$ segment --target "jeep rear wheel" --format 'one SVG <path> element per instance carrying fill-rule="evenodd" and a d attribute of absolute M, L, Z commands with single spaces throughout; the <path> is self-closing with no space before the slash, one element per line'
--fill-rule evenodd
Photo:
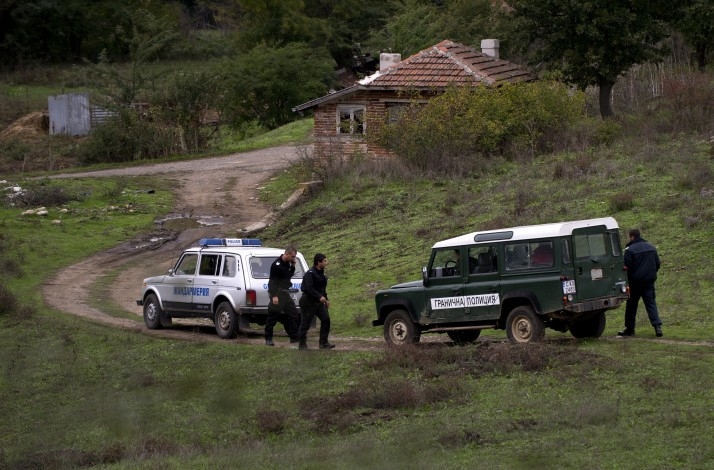
<path fill-rule="evenodd" d="M 155 294 L 148 294 L 143 303 L 143 316 L 145 324 L 149 329 L 160 329 L 163 325 L 163 321 L 164 313 Z"/>
<path fill-rule="evenodd" d="M 481 330 L 458 330 L 454 331 L 448 331 L 447 334 L 452 341 L 458 344 L 465 344 L 473 342 L 477 340 L 480 335 Z"/>
<path fill-rule="evenodd" d="M 420 332 L 414 324 L 406 311 L 402 310 L 397 310 L 390 313 L 386 318 L 384 325 L 384 335 L 385 339 L 389 345 L 401 346 L 407 344 L 414 344 L 420 341 Z"/>
<path fill-rule="evenodd" d="M 507 317 L 506 326 L 507 335 L 510 342 L 515 343 L 523 343 L 536 342 L 543 339 L 545 332 L 545 326 L 543 321 L 534 311 L 532 307 L 528 306 L 519 306 L 512 310 Z"/>
<path fill-rule="evenodd" d="M 574 322 L 570 327 L 571 334 L 576 338 L 599 338 L 604 331 L 606 324 L 606 319 L 604 311 L 600 311 L 594 316 Z"/>
<path fill-rule="evenodd" d="M 214 323 L 218 336 L 224 339 L 229 339 L 235 337 L 239 330 L 239 318 L 235 311 L 229 302 L 225 301 L 218 305 L 215 315 Z"/>

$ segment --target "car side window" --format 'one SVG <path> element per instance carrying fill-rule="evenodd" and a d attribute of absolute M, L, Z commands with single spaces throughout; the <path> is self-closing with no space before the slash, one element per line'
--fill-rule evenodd
<path fill-rule="evenodd" d="M 530 246 L 531 249 L 530 260 L 531 267 L 537 268 L 538 267 L 552 267 L 554 264 L 554 260 L 553 243 L 549 241 L 547 242 L 531 243 Z"/>
<path fill-rule="evenodd" d="M 606 234 L 602 233 L 597 234 L 592 234 L 578 235 L 574 236 L 575 254 L 576 259 L 599 258 L 607 256 L 606 245 Z"/>
<path fill-rule="evenodd" d="M 505 245 L 505 250 L 506 270 L 509 271 L 528 269 L 529 265 L 528 254 L 529 256 L 529 247 L 528 243 L 520 243 L 518 244 Z"/>
<path fill-rule="evenodd" d="M 195 253 L 187 253 L 182 257 L 174 270 L 174 273 L 180 275 L 195 275 L 198 258 L 198 255 Z"/>
<path fill-rule="evenodd" d="M 220 262 L 220 256 L 215 254 L 202 254 L 200 262 L 199 275 L 212 276 L 218 275 L 218 271 Z"/>
<path fill-rule="evenodd" d="M 491 273 L 497 271 L 497 264 L 495 256 L 495 248 L 492 246 L 484 245 L 480 245 L 469 248 L 469 260 L 470 274 L 476 274 Z"/>
<path fill-rule="evenodd" d="M 459 250 L 452 248 L 440 249 L 434 251 L 431 264 L 429 271 L 429 278 L 456 277 L 459 273 L 460 263 L 458 254 Z"/>
<path fill-rule="evenodd" d="M 235 277 L 237 272 L 236 265 L 236 258 L 233 256 L 225 256 L 223 268 L 222 272 L 222 276 L 227 277 Z"/>

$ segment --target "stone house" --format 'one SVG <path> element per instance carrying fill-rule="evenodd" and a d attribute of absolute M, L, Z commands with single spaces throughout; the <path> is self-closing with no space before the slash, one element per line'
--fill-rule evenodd
<path fill-rule="evenodd" d="M 345 88 L 294 107 L 293 112 L 314 111 L 314 129 L 315 151 L 317 155 L 344 155 L 357 151 L 372 157 L 386 156 L 389 152 L 364 138 L 369 130 L 370 123 L 384 122 L 395 119 L 402 110 L 416 99 L 425 101 L 443 92 L 451 85 L 464 86 L 497 86 L 504 83 L 534 80 L 535 76 L 527 69 L 516 64 L 498 59 L 498 40 L 489 39 L 481 42 L 482 52 L 465 45 L 446 40 L 402 60 L 399 54 L 381 54 L 379 71 Z"/>

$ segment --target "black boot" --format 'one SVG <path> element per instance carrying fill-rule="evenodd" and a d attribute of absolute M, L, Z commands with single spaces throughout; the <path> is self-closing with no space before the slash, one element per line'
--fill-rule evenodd
<path fill-rule="evenodd" d="M 635 333 L 634 329 L 629 328 L 625 328 L 624 330 L 617 333 L 617 336 L 623 336 L 621 337 L 629 336 L 633 336 L 636 334 Z"/>
<path fill-rule="evenodd" d="M 657 337 L 662 337 L 663 335 L 663 334 L 662 330 L 661 325 L 654 325 L 655 332 Z"/>
<path fill-rule="evenodd" d="M 326 343 L 320 343 L 319 345 L 319 349 L 331 349 L 335 348 L 335 345 L 328 342 L 324 342 Z"/>

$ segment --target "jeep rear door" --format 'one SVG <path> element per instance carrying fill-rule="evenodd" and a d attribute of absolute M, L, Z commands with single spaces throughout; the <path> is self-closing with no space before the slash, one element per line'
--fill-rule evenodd
<path fill-rule="evenodd" d="M 612 255 L 612 249 L 611 236 L 604 225 L 598 226 L 573 229 L 572 239 L 574 255 L 574 272 L 576 287 L 576 294 L 577 302 L 612 295 L 614 289 L 613 285 L 612 270 L 616 268 L 614 265 L 616 261 Z"/>

